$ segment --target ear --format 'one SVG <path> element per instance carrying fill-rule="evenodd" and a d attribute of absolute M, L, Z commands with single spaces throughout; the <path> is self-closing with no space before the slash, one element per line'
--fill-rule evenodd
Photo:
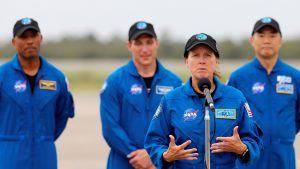
<path fill-rule="evenodd" d="M 127 48 L 130 52 L 131 50 L 132 42 L 131 41 L 127 41 Z"/>
<path fill-rule="evenodd" d="M 16 42 L 15 38 L 16 37 L 12 38 L 11 42 L 12 46 L 16 47 L 15 46 L 16 43 L 15 40 Z"/>
<path fill-rule="evenodd" d="M 188 67 L 188 58 L 186 57 L 184 57 L 184 61 L 186 66 Z"/>
<path fill-rule="evenodd" d="M 156 38 L 157 48 L 160 46 L 160 41 L 157 39 Z"/>
<path fill-rule="evenodd" d="M 282 37 L 280 37 L 280 49 L 282 47 L 282 43 L 283 43 Z"/>
<path fill-rule="evenodd" d="M 253 36 L 255 35 L 252 35 L 249 39 L 249 43 L 252 44 L 253 42 Z"/>

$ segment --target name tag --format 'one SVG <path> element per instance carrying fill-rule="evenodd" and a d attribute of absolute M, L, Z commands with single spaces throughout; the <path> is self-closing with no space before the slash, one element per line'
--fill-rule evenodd
<path fill-rule="evenodd" d="M 56 81 L 42 80 L 41 81 L 40 79 L 39 84 L 40 89 L 47 90 L 56 90 Z"/>
<path fill-rule="evenodd" d="M 171 86 L 156 86 L 156 94 L 160 95 L 164 95 L 168 93 L 169 91 L 173 90 L 173 87 Z"/>
<path fill-rule="evenodd" d="M 215 109 L 215 115 L 217 119 L 236 119 L 236 109 Z"/>
<path fill-rule="evenodd" d="M 293 94 L 294 92 L 294 88 L 293 84 L 285 84 L 277 83 L 276 86 L 276 92 L 282 94 Z"/>

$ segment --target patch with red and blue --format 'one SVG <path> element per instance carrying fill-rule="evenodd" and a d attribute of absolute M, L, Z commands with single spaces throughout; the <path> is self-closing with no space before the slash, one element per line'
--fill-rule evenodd
<path fill-rule="evenodd" d="M 248 103 L 245 103 L 244 106 L 247 112 L 248 116 L 249 117 L 253 117 L 253 116 L 252 112 Z"/>
<path fill-rule="evenodd" d="M 252 93 L 254 94 L 258 94 L 263 92 L 265 88 L 265 83 L 259 82 L 257 82 L 253 84 L 252 89 Z"/>
<path fill-rule="evenodd" d="M 199 111 L 198 109 L 196 110 L 192 108 L 190 108 L 186 110 L 185 111 L 183 115 L 183 120 L 186 121 L 194 121 L 192 120 L 196 119 L 197 116 Z"/>
<path fill-rule="evenodd" d="M 17 93 L 24 92 L 26 90 L 27 86 L 27 80 L 19 80 L 15 83 L 14 88 Z"/>
<path fill-rule="evenodd" d="M 143 89 L 143 85 L 137 84 L 133 84 L 131 87 L 130 91 L 132 95 L 138 95 L 142 93 Z"/>

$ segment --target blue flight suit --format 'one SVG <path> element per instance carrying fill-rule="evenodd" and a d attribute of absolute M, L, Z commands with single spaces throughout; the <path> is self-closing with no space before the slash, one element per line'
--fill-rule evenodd
<path fill-rule="evenodd" d="M 177 76 L 166 69 L 157 61 L 157 71 L 153 79 L 151 87 L 151 92 L 147 94 L 147 88 L 143 78 L 139 75 L 135 66 L 131 59 L 127 64 L 117 70 L 109 76 L 103 86 L 100 96 L 101 100 L 100 99 L 101 105 L 100 110 L 103 135 L 111 149 L 110 152 L 107 167 L 109 169 L 133 169 L 126 156 L 137 149 L 144 149 L 144 140 L 150 122 L 162 96 L 171 90 L 182 85 L 182 81 Z"/>
<path fill-rule="evenodd" d="M 151 122 L 146 136 L 145 147 L 149 153 L 152 160 L 158 169 L 162 168 L 179 169 L 205 169 L 205 164 L 204 158 L 205 156 L 205 123 L 204 118 L 205 112 L 205 108 L 204 104 L 205 98 L 201 98 L 196 94 L 191 86 L 191 77 L 190 80 L 183 86 L 172 91 L 163 97 L 161 102 Z M 251 110 L 248 107 L 246 100 L 240 91 L 222 84 L 215 78 L 216 89 L 213 97 L 215 108 L 215 114 L 210 110 L 210 139 L 212 144 L 217 142 L 216 137 L 231 137 L 233 134 L 233 129 L 235 126 L 239 126 L 238 131 L 241 139 L 244 144 L 246 144 L 249 150 L 249 158 L 245 160 L 243 157 L 234 153 L 211 153 L 211 169 L 237 169 L 236 160 L 238 159 L 246 163 L 254 161 L 259 157 L 261 145 L 260 137 L 262 133 L 254 122 L 251 114 Z M 189 139 L 193 142 L 185 148 L 187 149 L 196 148 L 199 155 L 197 160 L 178 160 L 168 163 L 164 161 L 162 155 L 168 148 L 170 142 L 169 137 L 170 134 L 174 135 L 175 139 L 175 144 L 180 145 Z"/>
<path fill-rule="evenodd" d="M 50 64 L 40 55 L 41 65 L 37 75 L 33 94 L 28 80 L 20 65 L 17 54 L 10 61 L 0 66 L 0 72 L 0 169 L 57 169 L 57 163 L 56 150 L 54 142 L 62 133 L 66 125 L 68 118 L 74 116 L 74 109 L 72 96 L 68 89 L 64 75 L 60 71 Z"/>
<path fill-rule="evenodd" d="M 295 169 L 295 154 L 293 145 L 294 143 L 296 133 L 298 133 L 300 126 L 300 74 L 298 70 L 286 64 L 279 58 L 270 74 L 268 75 L 266 70 L 260 63 L 256 57 L 251 62 L 243 66 L 232 73 L 228 81 L 228 84 L 242 91 L 248 101 L 254 116 L 254 118 L 262 129 L 264 133 L 263 140 L 264 146 L 264 150 L 261 154 L 260 158 L 255 165 L 250 166 L 245 168 L 254 169 Z"/>

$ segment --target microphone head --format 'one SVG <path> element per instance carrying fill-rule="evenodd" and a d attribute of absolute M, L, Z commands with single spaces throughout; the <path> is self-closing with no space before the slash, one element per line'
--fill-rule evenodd
<path fill-rule="evenodd" d="M 209 91 L 211 88 L 211 83 L 209 79 L 207 78 L 203 78 L 199 80 L 198 83 L 198 87 L 201 92 L 204 92 L 204 90 L 206 87 Z"/>

